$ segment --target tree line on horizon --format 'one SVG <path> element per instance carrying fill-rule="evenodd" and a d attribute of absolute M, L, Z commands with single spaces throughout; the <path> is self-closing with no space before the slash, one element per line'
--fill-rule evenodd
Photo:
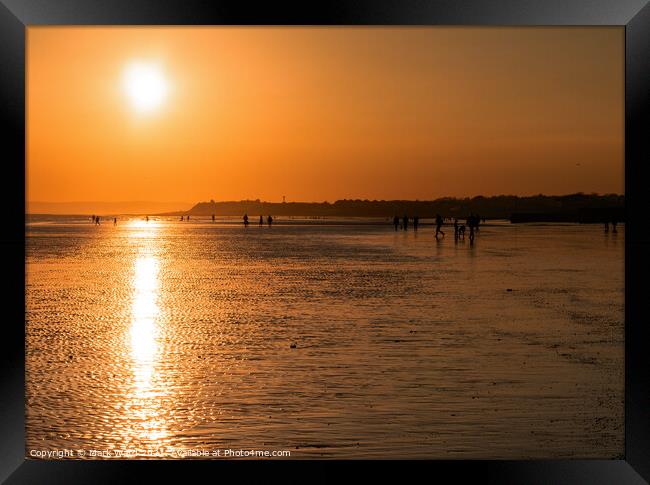
<path fill-rule="evenodd" d="M 465 218 L 470 214 L 478 214 L 485 219 L 510 219 L 513 215 L 534 214 L 545 214 L 564 215 L 569 219 L 580 214 L 593 214 L 615 211 L 620 221 L 624 206 L 624 195 L 614 194 L 594 194 L 576 193 L 567 195 L 555 196 L 544 195 L 522 196 L 507 195 L 467 197 L 463 198 L 445 197 L 429 201 L 411 200 L 390 200 L 344 199 L 333 202 L 269 202 L 258 200 L 224 201 L 219 202 L 211 201 L 198 203 L 189 210 L 175 213 L 201 216 L 218 215 L 233 216 L 246 214 L 251 215 L 261 215 L 319 217 L 392 217 L 396 215 L 418 216 L 422 218 L 434 217 L 437 213 L 445 217 Z"/>

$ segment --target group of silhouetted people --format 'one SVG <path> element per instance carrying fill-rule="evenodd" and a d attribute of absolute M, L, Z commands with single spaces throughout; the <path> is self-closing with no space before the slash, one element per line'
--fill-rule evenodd
<path fill-rule="evenodd" d="M 247 214 L 244 214 L 243 218 L 243 222 L 245 227 L 248 227 L 249 223 L 249 218 Z M 271 227 L 273 223 L 274 219 L 271 215 L 268 215 L 266 220 L 269 227 Z M 264 225 L 264 219 L 262 215 L 260 215 L 259 218 L 259 225 L 260 227 Z"/>
<path fill-rule="evenodd" d="M 469 227 L 469 235 L 470 243 L 473 243 L 475 235 L 479 230 L 481 221 L 485 222 L 485 219 L 481 219 L 479 215 L 473 213 L 468 216 L 465 224 L 460 224 L 458 218 L 454 218 L 454 236 L 456 241 L 465 238 L 466 227 Z M 408 228 L 410 220 L 406 214 L 401 218 L 396 215 L 393 218 L 393 224 L 396 232 L 401 229 L 406 231 Z M 444 224 L 444 219 L 440 214 L 436 214 L 435 219 L 435 236 L 437 240 L 441 237 L 445 238 L 445 233 L 442 228 Z M 419 217 L 417 216 L 412 217 L 414 231 L 417 231 L 419 224 Z"/>
<path fill-rule="evenodd" d="M 249 224 L 250 223 L 248 214 L 244 214 L 243 219 L 243 223 L 246 228 Z M 266 220 L 268 225 L 271 226 L 274 220 L 270 214 Z M 190 215 L 185 216 L 181 215 L 180 221 L 190 221 Z M 259 217 L 259 225 L 262 226 L 264 225 L 264 219 L 261 214 Z M 216 222 L 216 215 L 212 213 L 211 218 L 212 222 Z"/>
<path fill-rule="evenodd" d="M 617 233 L 617 222 L 616 220 L 612 220 L 611 223 L 612 230 L 611 232 L 613 233 Z M 604 232 L 607 233 L 609 233 L 609 228 L 610 222 L 605 222 L 605 228 Z"/>
<path fill-rule="evenodd" d="M 408 215 L 404 215 L 401 219 L 399 216 L 395 215 L 393 219 L 393 224 L 396 232 L 400 229 L 407 231 L 408 229 L 410 220 Z M 440 234 L 444 237 L 445 233 L 442 231 L 443 219 L 438 213 L 435 220 L 436 228 L 436 238 L 438 238 Z M 419 226 L 419 216 L 415 215 L 412 219 L 414 231 L 417 231 Z"/>
<path fill-rule="evenodd" d="M 477 214 L 470 214 L 467 218 L 465 224 L 460 224 L 458 218 L 454 218 L 454 237 L 457 242 L 460 239 L 464 240 L 465 236 L 466 228 L 469 227 L 469 235 L 470 243 L 473 243 L 475 235 L 479 230 L 481 219 Z"/>
<path fill-rule="evenodd" d="M 409 223 L 410 219 L 409 219 L 408 215 L 404 215 L 400 220 L 400 216 L 395 215 L 393 219 L 393 223 L 396 231 L 399 229 L 408 230 Z M 419 216 L 416 215 L 412 218 L 414 231 L 417 231 L 419 226 Z"/>
<path fill-rule="evenodd" d="M 92 223 L 96 225 L 100 225 L 100 216 L 94 215 L 91 216 Z M 116 225 L 117 223 L 117 219 L 115 216 L 113 219 L 113 224 Z M 148 216 L 147 219 L 148 221 Z"/>

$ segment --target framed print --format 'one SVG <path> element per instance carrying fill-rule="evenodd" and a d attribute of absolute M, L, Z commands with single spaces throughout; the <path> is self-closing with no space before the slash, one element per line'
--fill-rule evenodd
<path fill-rule="evenodd" d="M 374 473 L 406 463 L 427 473 L 451 472 L 459 478 L 503 483 L 642 483 L 648 479 L 648 367 L 644 292 L 649 234 L 645 211 L 650 8 L 646 2 L 350 2 L 305 6 L 135 2 L 2 1 L 2 92 L 5 134 L 4 246 L 6 271 L 2 421 L 2 478 L 9 483 L 112 483 L 160 468 L 187 478 L 193 467 L 223 467 L 236 473 L 314 467 L 327 474 L 339 467 L 362 466 Z"/>

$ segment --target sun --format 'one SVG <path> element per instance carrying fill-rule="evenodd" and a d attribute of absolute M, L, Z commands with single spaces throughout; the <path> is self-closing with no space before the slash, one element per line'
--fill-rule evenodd
<path fill-rule="evenodd" d="M 139 112 L 147 112 L 159 107 L 163 103 L 167 96 L 169 89 L 167 79 L 159 65 L 153 63 L 143 62 L 132 62 L 124 69 L 123 85 L 126 93 L 129 98 L 134 109 Z"/>

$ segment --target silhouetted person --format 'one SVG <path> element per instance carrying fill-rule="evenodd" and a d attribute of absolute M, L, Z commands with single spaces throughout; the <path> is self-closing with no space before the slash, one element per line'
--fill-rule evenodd
<path fill-rule="evenodd" d="M 464 241 L 465 229 L 465 225 L 460 225 L 458 231 L 459 238 L 462 238 Z"/>
<path fill-rule="evenodd" d="M 418 230 L 419 220 L 419 216 L 415 215 L 413 219 L 414 231 L 416 231 Z"/>
<path fill-rule="evenodd" d="M 440 214 L 436 214 L 436 228 L 435 237 L 438 238 L 439 233 L 440 235 L 441 233 L 444 238 L 445 234 L 441 229 L 442 226 L 444 221 Z"/>
<path fill-rule="evenodd" d="M 190 215 L 188 215 L 186 219 L 188 222 L 190 219 Z"/>
<path fill-rule="evenodd" d="M 147 214 L 146 219 L 147 223 L 149 221 L 149 217 Z"/>
<path fill-rule="evenodd" d="M 96 216 L 96 225 L 99 225 L 100 223 L 100 217 L 98 216 Z"/>
<path fill-rule="evenodd" d="M 243 221 L 245 226 L 248 226 L 249 222 L 247 214 L 246 213 L 243 217 Z"/>
<path fill-rule="evenodd" d="M 271 227 L 272 223 L 273 223 L 273 219 L 271 215 L 270 214 L 267 218 L 267 222 L 269 227 Z"/>
<path fill-rule="evenodd" d="M 259 225 L 262 226 L 263 226 L 263 217 L 261 214 L 259 220 Z"/>
<path fill-rule="evenodd" d="M 213 223 L 214 221 L 215 223 L 215 216 L 213 213 L 211 217 Z"/>
<path fill-rule="evenodd" d="M 118 224 L 117 223 L 117 219 L 115 216 L 114 221 L 114 225 Z"/>
<path fill-rule="evenodd" d="M 92 218 L 92 222 L 94 225 L 95 221 L 95 216 L 93 213 Z"/>
<path fill-rule="evenodd" d="M 407 215 L 404 215 L 403 218 L 403 229 L 406 231 L 408 228 L 408 223 L 409 219 Z"/>
<path fill-rule="evenodd" d="M 470 229 L 470 234 L 472 241 L 473 239 L 473 234 L 478 231 L 478 217 L 475 213 L 471 213 L 467 219 L 466 224 L 467 222 L 467 225 Z"/>
<path fill-rule="evenodd" d="M 184 216 L 181 216 L 180 221 L 184 221 Z"/>
<path fill-rule="evenodd" d="M 470 244 L 473 244 L 474 239 L 475 235 L 474 230 L 474 225 L 472 220 L 472 224 L 469 224 L 470 234 L 469 236 Z"/>
<path fill-rule="evenodd" d="M 398 231 L 399 223 L 399 218 L 396 214 L 393 219 L 393 223 L 395 228 L 395 231 Z"/>

